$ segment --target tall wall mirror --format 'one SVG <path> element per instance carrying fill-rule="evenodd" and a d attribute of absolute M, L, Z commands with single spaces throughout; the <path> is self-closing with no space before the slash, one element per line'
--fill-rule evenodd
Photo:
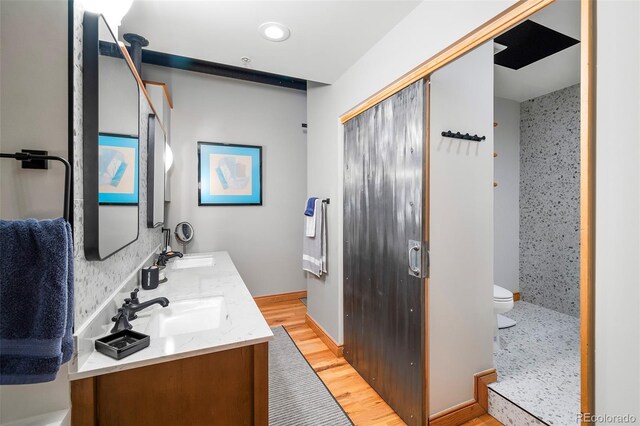
<path fill-rule="evenodd" d="M 86 12 L 84 16 L 83 27 L 83 175 L 85 255 L 88 260 L 104 260 L 137 239 L 139 231 L 139 162 L 140 155 L 139 126 L 139 87 L 136 73 L 125 56 L 128 52 L 118 41 L 102 16 Z"/>
<path fill-rule="evenodd" d="M 160 226 L 164 223 L 165 181 L 165 156 L 166 134 L 162 124 L 155 114 L 149 114 L 148 121 L 148 132 L 147 151 L 148 155 L 147 168 L 147 227 L 152 228 Z"/>

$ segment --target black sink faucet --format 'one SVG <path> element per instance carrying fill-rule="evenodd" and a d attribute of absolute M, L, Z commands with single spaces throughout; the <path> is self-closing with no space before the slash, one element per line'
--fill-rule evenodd
<path fill-rule="evenodd" d="M 125 299 L 125 302 L 122 307 L 124 315 L 127 315 L 128 320 L 132 320 L 138 317 L 137 316 L 136 313 L 149 307 L 155 304 L 159 304 L 163 307 L 167 307 L 169 304 L 169 300 L 164 297 L 159 297 L 140 303 L 133 303 L 129 298 Z"/>
<path fill-rule="evenodd" d="M 135 304 L 139 304 L 139 300 L 137 296 L 139 291 L 139 288 L 135 288 L 130 294 L 130 297 L 131 303 Z"/>
<path fill-rule="evenodd" d="M 126 330 L 130 330 L 134 327 L 130 323 L 126 316 L 123 312 L 123 308 L 119 308 L 117 314 L 111 319 L 116 323 L 110 331 L 111 333 L 115 333 L 119 331 Z"/>
<path fill-rule="evenodd" d="M 130 298 L 126 298 L 122 307 L 118 309 L 118 313 L 111 319 L 116 323 L 110 332 L 113 333 L 126 329 L 131 329 L 133 328 L 129 321 L 137 318 L 136 313 L 153 305 L 158 304 L 166 308 L 169 304 L 169 300 L 164 297 L 161 297 L 153 299 L 140 303 L 133 303 Z"/>
<path fill-rule="evenodd" d="M 159 266 L 166 266 L 167 261 L 175 257 L 183 258 L 183 254 L 181 252 L 173 251 L 169 252 L 163 251 L 158 256 L 156 263 Z"/>

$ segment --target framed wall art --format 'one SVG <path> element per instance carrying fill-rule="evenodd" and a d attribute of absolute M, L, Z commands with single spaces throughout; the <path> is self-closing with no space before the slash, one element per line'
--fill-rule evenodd
<path fill-rule="evenodd" d="M 138 179 L 139 167 L 139 141 L 137 136 L 120 135 L 100 133 L 98 140 L 98 179 L 99 193 L 98 200 L 100 204 L 117 204 L 136 205 L 139 201 L 138 195 L 139 187 Z"/>
<path fill-rule="evenodd" d="M 213 205 L 262 205 L 262 147 L 258 146 L 203 142 L 198 142 L 198 205 L 202 206 Z"/>

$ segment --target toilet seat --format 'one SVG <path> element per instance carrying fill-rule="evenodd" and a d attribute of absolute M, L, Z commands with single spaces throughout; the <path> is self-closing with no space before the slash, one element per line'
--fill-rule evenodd
<path fill-rule="evenodd" d="M 495 300 L 494 298 L 494 313 L 499 314 L 505 313 L 513 309 L 514 304 L 513 300 Z"/>
<path fill-rule="evenodd" d="M 493 296 L 495 301 L 506 301 L 513 300 L 513 293 L 510 291 L 504 288 L 497 285 L 492 286 L 494 287 Z"/>
<path fill-rule="evenodd" d="M 511 310 L 514 306 L 513 293 L 506 289 L 497 285 L 494 285 L 494 312 L 497 316 L 497 328 L 500 329 L 508 328 L 513 326 L 517 323 L 515 321 L 501 315 Z"/>

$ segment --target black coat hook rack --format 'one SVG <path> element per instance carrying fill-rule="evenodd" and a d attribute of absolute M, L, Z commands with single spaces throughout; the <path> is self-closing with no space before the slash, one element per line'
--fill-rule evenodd
<path fill-rule="evenodd" d="M 322 203 L 329 204 L 330 204 L 330 198 L 325 198 L 327 199 L 322 199 Z"/>
<path fill-rule="evenodd" d="M 444 132 L 444 131 L 440 134 L 444 137 L 459 139 L 479 142 L 485 140 L 486 138 L 485 136 L 471 135 L 468 134 L 470 133 L 462 134 L 459 132 L 454 133 L 449 130 L 449 131 Z"/>

